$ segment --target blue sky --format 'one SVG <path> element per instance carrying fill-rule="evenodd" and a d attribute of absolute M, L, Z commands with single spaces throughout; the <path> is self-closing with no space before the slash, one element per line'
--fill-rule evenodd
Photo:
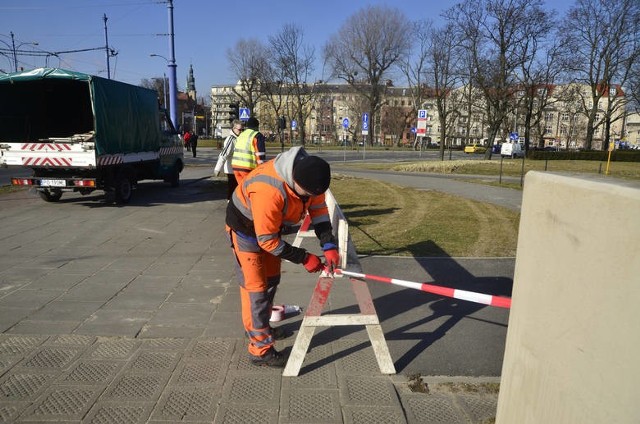
<path fill-rule="evenodd" d="M 208 97 L 211 85 L 235 83 L 235 79 L 228 66 L 226 52 L 241 38 L 257 38 L 266 44 L 269 36 L 276 34 L 285 24 L 293 23 L 303 28 L 307 44 L 315 47 L 319 65 L 316 71 L 318 79 L 322 77 L 320 62 L 322 47 L 331 35 L 336 33 L 347 17 L 367 5 L 380 4 L 399 8 L 411 20 L 431 19 L 437 23 L 442 12 L 456 4 L 459 0 L 402 0 L 388 1 L 366 0 L 323 0 L 319 1 L 299 0 L 246 0 L 242 1 L 194 0 L 174 0 L 174 24 L 178 87 L 184 90 L 189 64 L 193 65 L 198 95 Z M 52 52 L 96 48 L 105 46 L 103 14 L 107 16 L 109 44 L 119 53 L 110 62 L 111 78 L 138 85 L 143 78 L 161 77 L 166 70 L 166 63 L 163 59 L 150 57 L 152 53 L 169 57 L 169 38 L 165 35 L 168 31 L 168 12 L 166 2 L 160 0 L 1 0 L 0 5 L 0 49 L 11 43 L 10 32 L 14 33 L 16 43 L 39 42 L 35 49 Z M 62 59 L 50 58 L 48 65 L 103 76 L 107 76 L 105 52 L 103 50 L 60 55 Z M 18 56 L 19 64 L 27 68 L 45 66 L 45 57 Z M 573 2 L 569 0 L 546 0 L 546 7 L 564 13 Z M 12 61 L 0 55 L 0 70 L 11 71 Z M 32 46 L 24 45 L 21 49 L 28 50 Z"/>

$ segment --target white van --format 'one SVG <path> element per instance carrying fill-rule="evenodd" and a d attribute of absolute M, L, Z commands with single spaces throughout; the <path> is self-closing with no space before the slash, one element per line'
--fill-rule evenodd
<path fill-rule="evenodd" d="M 524 157 L 524 149 L 521 144 L 516 142 L 509 141 L 502 144 L 500 153 L 502 157 L 509 157 L 513 158 L 518 157 Z"/>

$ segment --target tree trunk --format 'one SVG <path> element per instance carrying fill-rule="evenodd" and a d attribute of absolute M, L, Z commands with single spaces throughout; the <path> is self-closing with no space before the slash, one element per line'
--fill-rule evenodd
<path fill-rule="evenodd" d="M 585 149 L 587 150 L 591 150 L 592 148 L 594 131 L 593 124 L 594 120 L 592 116 L 589 116 L 588 122 L 587 125 L 585 143 Z"/>
<path fill-rule="evenodd" d="M 499 128 L 499 127 L 500 126 L 496 127 L 491 126 L 489 129 L 489 138 L 488 143 L 491 147 L 495 141 Z M 492 156 L 492 152 L 491 148 L 488 148 L 485 152 L 484 156 L 486 160 L 491 160 Z"/>
<path fill-rule="evenodd" d="M 603 142 L 603 150 L 606 151 L 609 149 L 609 143 L 613 142 L 610 138 L 610 135 L 611 123 L 610 119 L 606 119 L 605 122 L 605 132 Z"/>
<path fill-rule="evenodd" d="M 444 161 L 444 156 L 446 140 L 446 128 L 442 126 L 441 125 L 440 132 L 440 156 L 442 161 Z"/>

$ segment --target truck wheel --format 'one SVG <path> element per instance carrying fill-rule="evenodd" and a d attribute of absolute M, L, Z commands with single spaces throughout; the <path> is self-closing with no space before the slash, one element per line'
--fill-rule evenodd
<path fill-rule="evenodd" d="M 107 204 L 111 204 L 116 202 L 116 198 L 115 191 L 114 189 L 105 189 L 104 199 Z"/>
<path fill-rule="evenodd" d="M 44 200 L 48 202 L 55 202 L 59 201 L 62 195 L 62 191 L 58 190 L 52 190 L 46 189 L 39 191 L 39 193 L 40 197 Z"/>
<path fill-rule="evenodd" d="M 120 175 L 116 180 L 115 189 L 115 200 L 117 204 L 124 204 L 129 203 L 132 193 L 133 189 L 131 181 L 128 177 L 124 175 Z"/>

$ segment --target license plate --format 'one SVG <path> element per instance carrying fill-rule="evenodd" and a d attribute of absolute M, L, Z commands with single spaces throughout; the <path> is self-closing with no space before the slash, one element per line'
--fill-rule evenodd
<path fill-rule="evenodd" d="M 43 186 L 47 186 L 62 187 L 66 186 L 66 182 L 65 180 L 51 179 L 42 179 L 40 185 Z"/>

